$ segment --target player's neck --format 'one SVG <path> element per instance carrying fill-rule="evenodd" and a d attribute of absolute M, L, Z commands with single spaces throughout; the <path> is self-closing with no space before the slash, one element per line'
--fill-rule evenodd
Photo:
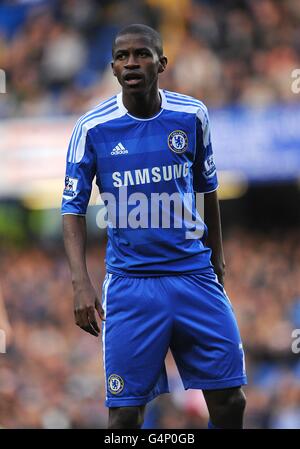
<path fill-rule="evenodd" d="M 138 93 L 127 92 L 123 90 L 122 99 L 125 107 L 131 115 L 140 118 L 150 118 L 156 115 L 160 111 L 161 107 L 161 98 L 157 86 L 155 89 L 148 92 Z"/>

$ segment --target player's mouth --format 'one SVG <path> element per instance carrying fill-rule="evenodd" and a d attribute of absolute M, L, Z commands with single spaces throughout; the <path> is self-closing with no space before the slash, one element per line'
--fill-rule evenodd
<path fill-rule="evenodd" d="M 124 75 L 123 79 L 124 79 L 126 85 L 131 86 L 135 86 L 139 85 L 142 81 L 143 79 L 143 75 L 137 72 L 132 72 Z"/>

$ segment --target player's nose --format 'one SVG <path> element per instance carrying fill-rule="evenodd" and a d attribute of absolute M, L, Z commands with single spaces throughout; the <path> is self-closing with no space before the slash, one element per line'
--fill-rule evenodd
<path fill-rule="evenodd" d="M 139 64 L 134 54 L 129 54 L 128 58 L 124 67 L 128 69 L 138 68 L 139 66 Z"/>

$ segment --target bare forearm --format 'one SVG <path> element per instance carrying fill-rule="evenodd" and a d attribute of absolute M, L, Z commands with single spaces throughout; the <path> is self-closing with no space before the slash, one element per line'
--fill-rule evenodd
<path fill-rule="evenodd" d="M 75 321 L 78 326 L 87 332 L 97 337 L 100 331 L 96 318 L 95 312 L 96 310 L 101 320 L 105 320 L 104 312 L 99 298 L 96 293 L 88 275 L 86 260 L 86 222 L 84 216 L 68 215 L 63 215 L 63 232 L 65 248 L 70 266 L 74 293 L 74 309 Z"/>
<path fill-rule="evenodd" d="M 223 283 L 223 277 L 225 274 L 225 264 L 223 246 L 222 241 L 222 237 L 221 222 L 219 204 L 217 195 L 217 191 L 205 194 L 204 205 L 205 221 L 208 228 L 208 237 L 206 242 L 207 246 L 211 248 L 212 252 L 211 260 L 217 274 L 220 282 Z"/>
<path fill-rule="evenodd" d="M 63 231 L 64 243 L 67 256 L 71 272 L 72 280 L 73 285 L 84 283 L 89 280 L 86 263 L 86 222 L 84 216 L 68 215 L 63 215 Z"/>

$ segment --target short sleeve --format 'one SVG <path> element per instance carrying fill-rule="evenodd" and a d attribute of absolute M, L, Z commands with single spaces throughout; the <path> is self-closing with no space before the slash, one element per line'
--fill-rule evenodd
<path fill-rule="evenodd" d="M 84 127 L 77 124 L 74 129 L 71 137 L 67 154 L 65 181 L 63 194 L 61 211 L 62 215 L 68 214 L 79 215 L 85 215 L 90 197 L 92 187 L 92 183 L 96 173 L 96 165 L 95 156 L 90 138 L 88 132 Z"/>
<path fill-rule="evenodd" d="M 195 157 L 193 165 L 193 187 L 195 192 L 204 193 L 212 192 L 218 188 L 218 182 L 211 141 L 211 137 L 209 119 L 207 108 L 204 106 L 196 113 L 196 146 Z"/>

